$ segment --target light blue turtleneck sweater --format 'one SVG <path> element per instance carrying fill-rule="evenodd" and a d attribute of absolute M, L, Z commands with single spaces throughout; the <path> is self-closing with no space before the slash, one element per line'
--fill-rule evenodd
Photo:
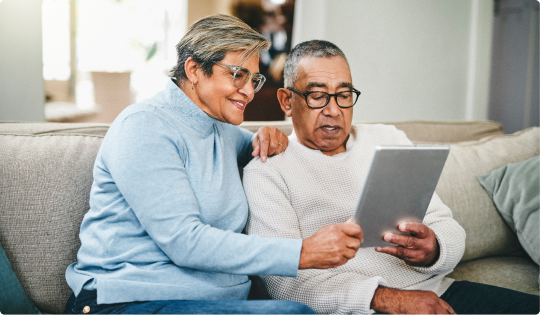
<path fill-rule="evenodd" d="M 93 172 L 94 180 L 90 195 L 90 209 L 82 221 L 80 233 L 81 246 L 77 256 L 77 262 L 67 267 L 66 281 L 77 296 L 81 289 L 97 289 L 97 304 L 155 300 L 191 300 L 246 299 L 250 288 L 250 282 L 246 275 L 263 275 L 296 276 L 302 243 L 301 239 L 263 238 L 258 236 L 241 234 L 248 216 L 248 206 L 238 171 L 237 163 L 246 164 L 251 158 L 253 134 L 236 126 L 220 122 L 208 116 L 187 97 L 171 80 L 165 90 L 150 99 L 126 108 L 111 125 L 97 156 Z"/>

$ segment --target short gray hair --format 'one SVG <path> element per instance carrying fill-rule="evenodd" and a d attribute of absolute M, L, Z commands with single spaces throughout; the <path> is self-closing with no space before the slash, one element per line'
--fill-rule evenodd
<path fill-rule="evenodd" d="M 227 52 L 233 52 L 242 51 L 242 61 L 240 65 L 255 54 L 270 47 L 271 43 L 268 39 L 256 31 L 239 19 L 235 17 L 223 14 L 216 14 L 201 19 L 191 25 L 184 36 L 176 47 L 178 56 L 177 65 L 171 70 L 171 75 L 181 82 L 188 78 L 185 72 L 185 63 L 190 56 L 199 64 L 206 76 L 212 75 L 212 70 L 214 63 L 222 60 L 225 56 Z"/>
<path fill-rule="evenodd" d="M 324 40 L 311 40 L 300 43 L 293 48 L 287 57 L 284 68 L 284 84 L 285 88 L 289 87 L 293 87 L 298 78 L 297 67 L 301 59 L 307 57 L 315 57 L 328 58 L 338 56 L 343 57 L 348 64 L 348 62 L 342 50 L 332 43 Z"/>

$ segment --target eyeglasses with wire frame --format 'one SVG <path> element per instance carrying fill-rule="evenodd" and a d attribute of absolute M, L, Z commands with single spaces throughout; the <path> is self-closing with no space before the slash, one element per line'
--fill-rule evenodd
<path fill-rule="evenodd" d="M 352 90 L 344 91 L 333 94 L 328 93 L 320 91 L 306 92 L 302 92 L 292 88 L 286 88 L 294 92 L 304 96 L 307 106 L 313 109 L 318 109 L 323 108 L 330 102 L 330 97 L 334 97 L 337 104 L 340 108 L 349 108 L 355 105 L 361 92 L 353 88 Z"/>
<path fill-rule="evenodd" d="M 251 74 L 249 70 L 238 66 L 227 65 L 219 62 L 214 63 L 218 65 L 233 71 L 233 76 L 232 80 L 235 87 L 239 89 L 245 86 L 251 78 L 252 85 L 255 93 L 259 91 L 262 87 L 266 80 L 266 78 L 261 73 Z"/>

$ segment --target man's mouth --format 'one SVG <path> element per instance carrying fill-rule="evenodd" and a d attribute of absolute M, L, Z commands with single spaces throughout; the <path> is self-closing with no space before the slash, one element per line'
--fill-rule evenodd
<path fill-rule="evenodd" d="M 321 128 L 324 132 L 332 134 L 333 133 L 338 133 L 341 128 L 339 126 L 335 126 L 327 125 L 326 126 L 322 126 Z"/>
<path fill-rule="evenodd" d="M 243 111 L 245 108 L 246 103 L 241 101 L 234 100 L 230 100 L 233 105 L 239 109 Z"/>

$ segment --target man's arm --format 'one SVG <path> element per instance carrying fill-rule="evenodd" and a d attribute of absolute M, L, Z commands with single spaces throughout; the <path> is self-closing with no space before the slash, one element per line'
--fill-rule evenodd
<path fill-rule="evenodd" d="M 371 308 L 378 312 L 393 314 L 455 314 L 455 313 L 451 306 L 441 299 L 433 291 L 407 290 L 401 290 L 384 287 L 379 287 L 375 292 L 371 305 Z"/>
<path fill-rule="evenodd" d="M 379 285 L 388 285 L 383 278 L 366 275 L 355 272 L 345 272 L 332 269 L 324 270 L 306 269 L 308 270 L 299 270 L 296 278 L 272 276 L 263 277 L 272 298 L 294 300 L 307 304 L 319 313 L 344 313 L 348 312 L 361 313 L 370 313 L 370 303 L 374 293 Z M 247 233 L 270 237 L 302 238 L 298 217 L 291 205 L 287 187 L 281 176 L 273 170 L 269 163 L 262 164 L 255 161 L 244 170 L 244 185 L 250 208 L 250 213 L 246 229 Z M 306 237 L 304 244 L 310 239 Z M 252 166 L 257 163 L 257 167 Z"/>

